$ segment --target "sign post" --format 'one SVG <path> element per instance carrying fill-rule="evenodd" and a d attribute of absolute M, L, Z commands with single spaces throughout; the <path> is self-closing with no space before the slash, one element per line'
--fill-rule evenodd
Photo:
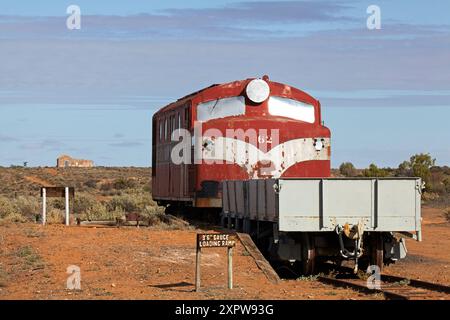
<path fill-rule="evenodd" d="M 73 187 L 41 187 L 41 196 L 43 200 L 42 213 L 42 224 L 44 225 L 46 224 L 47 198 L 54 197 L 65 198 L 65 223 L 67 226 L 70 224 L 69 215 L 70 211 L 69 202 L 70 197 L 74 200 L 75 190 Z"/>
<path fill-rule="evenodd" d="M 232 266 L 232 255 L 233 247 L 229 247 L 227 248 L 228 264 L 228 289 L 233 289 L 233 283 Z"/>
<path fill-rule="evenodd" d="M 196 253 L 196 270 L 195 283 L 196 291 L 198 292 L 200 289 L 200 276 L 201 272 L 200 268 L 201 258 L 201 248 L 198 244 L 198 240 L 197 242 Z"/>
<path fill-rule="evenodd" d="M 227 255 L 228 277 L 228 290 L 233 288 L 232 262 L 232 258 L 233 248 L 236 243 L 236 236 L 233 234 L 197 234 L 196 260 L 195 291 L 199 292 L 201 284 L 200 276 L 201 272 L 200 268 L 201 262 L 201 252 L 202 248 L 208 248 L 227 247 Z"/>
<path fill-rule="evenodd" d="M 46 188 L 44 187 L 43 186 L 42 191 L 43 204 L 42 209 L 42 224 L 45 225 L 46 223 L 46 203 L 47 205 L 46 198 Z"/>
<path fill-rule="evenodd" d="M 69 218 L 69 187 L 65 187 L 65 222 L 66 226 L 69 226 L 70 221 Z"/>

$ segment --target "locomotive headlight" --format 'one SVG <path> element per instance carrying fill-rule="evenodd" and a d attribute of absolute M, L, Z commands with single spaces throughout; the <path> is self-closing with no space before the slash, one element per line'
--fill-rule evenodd
<path fill-rule="evenodd" d="M 270 94 L 270 90 L 269 86 L 267 82 L 261 79 L 255 79 L 251 81 L 250 81 L 246 88 L 246 92 L 247 96 L 252 102 L 256 103 L 260 103 L 264 101 L 268 98 Z"/>
<path fill-rule="evenodd" d="M 322 139 L 314 139 L 314 146 L 316 151 L 321 151 L 324 146 L 324 140 Z"/>

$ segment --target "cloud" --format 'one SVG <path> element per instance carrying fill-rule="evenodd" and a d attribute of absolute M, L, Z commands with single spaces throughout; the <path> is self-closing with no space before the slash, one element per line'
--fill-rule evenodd
<path fill-rule="evenodd" d="M 0 134 L 0 142 L 4 142 L 8 143 L 9 142 L 16 142 L 20 140 L 18 138 L 7 135 Z"/>
<path fill-rule="evenodd" d="M 237 2 L 216 8 L 190 9 L 166 9 L 157 13 L 126 16 L 83 16 L 82 31 L 68 31 L 65 27 L 65 17 L 22 17 L 0 16 L 1 39 L 0 61 L 4 61 L 0 75 L 0 87 L 8 93 L 0 95 L 0 103 L 54 103 L 66 108 L 70 105 L 83 104 L 85 108 L 112 109 L 147 109 L 151 111 L 179 97 L 211 84 L 267 74 L 273 79 L 307 90 L 341 90 L 388 89 L 434 90 L 447 89 L 450 82 L 450 49 L 450 28 L 442 25 L 410 25 L 383 21 L 383 30 L 367 31 L 363 17 L 356 23 L 347 11 L 356 6 L 354 2 L 297 1 L 265 2 Z M 304 28 L 304 23 L 322 23 L 320 28 Z M 402 97 L 399 101 L 408 105 L 408 97 Z M 438 97 L 430 101 L 438 103 L 446 97 Z M 149 100 L 132 97 L 146 94 Z M 331 21 L 341 21 L 340 28 L 335 26 Z M 19 90 L 16 95 L 5 90 Z"/>
<path fill-rule="evenodd" d="M 111 143 L 108 145 L 112 147 L 125 148 L 130 148 L 142 146 L 145 145 L 141 142 L 133 141 L 122 141 L 118 142 Z"/>
<path fill-rule="evenodd" d="M 369 107 L 450 107 L 450 94 L 433 94 L 433 90 L 429 93 L 425 92 L 418 92 L 415 94 L 408 95 L 391 93 L 390 91 L 386 91 L 386 96 L 380 97 L 371 97 L 370 95 L 366 97 L 361 97 L 356 94 L 353 97 L 350 92 L 347 97 L 339 97 L 327 96 L 319 100 L 323 106 L 338 107 L 356 107 L 360 108 Z"/>
<path fill-rule="evenodd" d="M 154 108 L 163 105 L 167 102 L 211 84 L 267 74 L 274 80 L 284 82 L 304 90 L 352 90 L 381 89 L 436 90 L 449 89 L 450 71 L 450 33 L 433 35 L 399 40 L 374 36 L 368 31 L 330 31 L 297 38 L 270 40 L 254 40 L 250 42 L 232 41 L 146 41 L 142 40 L 124 41 L 50 40 L 6 40 L 1 42 L 0 61 L 4 61 L 0 75 L 0 87 L 9 90 L 26 91 L 14 96 L 0 96 L 0 103 L 52 102 L 64 104 L 89 104 L 117 105 L 121 108 Z M 163 96 L 165 101 L 132 99 L 132 95 Z M 404 27 L 394 35 L 408 32 Z"/>
<path fill-rule="evenodd" d="M 281 23 L 285 24 L 292 23 L 299 23 L 323 21 L 354 21 L 354 18 L 342 15 L 342 12 L 352 7 L 341 2 L 311 1 L 257 1 L 255 2 L 242 2 L 230 4 L 220 8 L 188 9 L 168 9 L 163 11 L 174 17 L 186 18 L 190 21 L 207 21 L 212 24 L 215 22 L 223 22 L 246 23 L 250 22 L 265 23 Z"/>
<path fill-rule="evenodd" d="M 350 22 L 356 20 L 344 12 L 352 7 L 341 2 L 311 1 L 258 1 L 256 2 L 240 2 L 226 5 L 217 8 L 177 9 L 166 9 L 158 12 L 124 16 L 98 15 L 82 15 L 81 30 L 69 31 L 66 27 L 66 17 L 33 17 L 0 15 L 0 23 L 2 31 L 0 38 L 6 39 L 31 37 L 38 38 L 82 39 L 91 38 L 165 39 L 170 38 L 225 39 L 242 39 L 255 36 L 259 38 L 292 34 L 292 30 L 285 30 L 283 26 L 298 24 L 325 22 Z M 278 27 L 274 29 L 267 27 L 273 24 Z"/>
<path fill-rule="evenodd" d="M 20 149 L 33 151 L 38 150 L 54 151 L 58 151 L 66 145 L 62 142 L 54 139 L 45 139 L 37 142 L 33 142 L 25 143 L 19 146 Z"/>

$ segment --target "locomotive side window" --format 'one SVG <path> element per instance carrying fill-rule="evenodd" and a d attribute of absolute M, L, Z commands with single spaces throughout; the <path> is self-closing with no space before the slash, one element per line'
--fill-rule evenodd
<path fill-rule="evenodd" d="M 315 123 L 315 111 L 314 106 L 306 103 L 291 99 L 282 97 L 272 96 L 269 99 L 268 105 L 269 113 L 272 115 L 280 116 L 298 120 L 310 123 Z"/>
<path fill-rule="evenodd" d="M 245 113 L 245 97 L 241 96 L 237 96 L 239 97 L 234 97 L 219 99 L 198 104 L 197 109 L 197 121 L 206 121 L 214 119 L 227 117 L 231 116 L 244 115 Z"/>
<path fill-rule="evenodd" d="M 188 107 L 186 108 L 185 109 L 185 121 L 184 119 L 185 123 L 184 128 L 189 130 L 190 128 L 190 108 Z"/>
<path fill-rule="evenodd" d="M 165 124 L 164 128 L 165 126 L 164 135 L 164 140 L 167 141 L 168 139 L 167 140 L 168 136 L 168 121 L 166 117 L 164 124 L 165 122 Z"/>

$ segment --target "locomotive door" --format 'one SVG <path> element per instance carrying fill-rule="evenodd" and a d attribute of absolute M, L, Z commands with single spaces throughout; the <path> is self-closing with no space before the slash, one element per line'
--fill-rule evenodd
<path fill-rule="evenodd" d="M 181 128 L 192 132 L 190 105 L 190 101 L 184 105 L 180 106 L 176 111 L 168 116 L 167 120 L 168 126 L 167 141 L 170 141 L 168 144 L 170 146 L 168 150 L 168 171 L 167 176 L 160 178 L 164 181 L 169 181 L 167 190 L 169 197 L 181 200 L 185 200 L 187 198 L 191 198 L 192 193 L 192 189 L 191 185 L 194 181 L 193 176 L 191 172 L 195 165 L 187 163 L 174 164 L 171 158 L 171 154 L 173 147 L 179 143 L 179 141 L 171 141 L 171 137 L 173 131 Z"/>
<path fill-rule="evenodd" d="M 176 129 L 175 124 L 175 117 L 172 113 L 169 117 L 169 125 L 168 140 L 170 145 L 169 152 L 169 178 L 169 196 L 172 197 L 177 195 L 177 167 L 173 162 L 171 156 L 172 149 L 176 143 L 176 142 L 172 141 L 172 134 L 175 129 Z"/>
<path fill-rule="evenodd" d="M 188 187 L 189 179 L 189 170 L 190 164 L 184 163 L 180 165 L 180 178 L 179 182 L 180 190 L 180 196 L 184 198 L 189 198 L 189 191 Z M 180 111 L 179 116 L 181 123 L 180 127 L 189 131 L 191 130 L 191 123 L 190 102 L 187 102 Z"/>
<path fill-rule="evenodd" d="M 194 171 L 196 167 L 194 163 L 194 146 L 192 143 L 193 139 L 191 139 L 190 160 L 191 160 L 189 164 L 183 164 L 183 190 L 185 198 L 192 198 L 194 193 L 195 179 Z M 193 137 L 192 115 L 191 108 L 191 101 L 186 103 L 184 111 L 185 124 L 185 128 L 191 133 L 191 137 Z"/>

